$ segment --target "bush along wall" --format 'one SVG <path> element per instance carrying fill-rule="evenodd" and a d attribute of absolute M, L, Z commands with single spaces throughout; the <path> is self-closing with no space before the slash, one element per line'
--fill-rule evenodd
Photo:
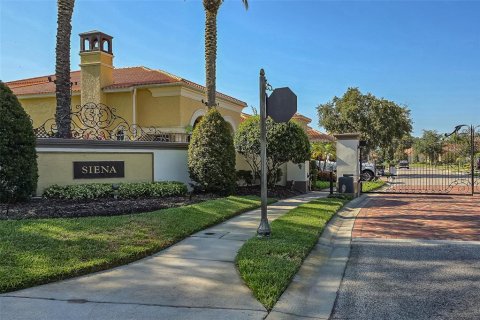
<path fill-rule="evenodd" d="M 11 203 L 28 200 L 35 190 L 37 186 L 38 174 L 35 145 L 36 141 L 31 122 L 29 117 L 20 104 L 17 98 L 12 92 L 4 83 L 0 81 L 0 202 L 5 203 Z"/>
<path fill-rule="evenodd" d="M 168 181 L 166 182 L 127 183 L 122 183 L 118 184 L 117 196 L 121 199 L 153 198 L 160 197 L 183 196 L 188 192 L 186 185 L 180 182 L 174 182 Z M 79 200 L 92 199 L 113 198 L 115 194 L 112 184 L 104 183 L 92 183 L 90 184 L 84 184 L 63 186 L 53 185 L 44 190 L 43 197 L 50 199 Z"/>
<path fill-rule="evenodd" d="M 193 131 L 188 151 L 188 165 L 190 178 L 195 182 L 195 188 L 202 191 L 230 194 L 234 191 L 236 181 L 235 160 L 235 152 L 232 133 L 230 131 L 227 123 L 216 108 L 211 108 L 205 115 Z"/>

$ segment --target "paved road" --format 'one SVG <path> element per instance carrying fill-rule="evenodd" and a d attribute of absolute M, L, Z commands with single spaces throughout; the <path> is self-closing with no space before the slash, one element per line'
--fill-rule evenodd
<path fill-rule="evenodd" d="M 396 177 L 388 179 L 390 183 L 387 191 L 394 192 L 413 192 L 436 193 L 444 193 L 467 194 L 471 193 L 471 174 L 464 172 L 460 172 L 454 167 L 444 169 L 426 166 L 422 167 L 405 169 L 398 169 Z M 476 185 L 480 184 L 478 177 L 475 182 Z"/>
<path fill-rule="evenodd" d="M 331 319 L 373 320 L 378 319 L 404 319 L 408 320 L 427 319 L 480 319 L 480 205 L 480 197 L 415 195 L 382 195 L 373 197 L 357 216 L 353 232 L 353 239 L 350 256 Z"/>
<path fill-rule="evenodd" d="M 456 244 L 405 242 L 387 241 L 381 242 L 353 242 L 351 254 L 331 319 L 371 320 L 380 319 L 400 320 L 441 319 L 480 319 L 480 244 Z"/>

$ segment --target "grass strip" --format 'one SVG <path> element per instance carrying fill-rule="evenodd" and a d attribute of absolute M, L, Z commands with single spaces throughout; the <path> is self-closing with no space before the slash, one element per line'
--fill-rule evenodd
<path fill-rule="evenodd" d="M 362 182 L 362 192 L 370 192 L 380 188 L 385 185 L 386 182 L 382 180 L 378 180 L 376 181 L 366 181 Z"/>
<path fill-rule="evenodd" d="M 161 250 L 196 232 L 223 221 L 233 216 L 258 207 L 260 203 L 258 197 L 250 196 L 231 196 L 225 198 L 207 201 L 192 205 L 138 214 L 118 216 L 50 219 L 14 220 L 0 221 L 0 292 L 6 292 L 70 277 L 106 269 L 136 260 Z"/>
<path fill-rule="evenodd" d="M 254 296 L 270 311 L 299 269 L 303 261 L 315 246 L 326 224 L 335 213 L 349 200 L 333 198 L 322 198 L 297 207 L 271 223 L 272 235 L 269 239 L 252 238 L 244 244 L 237 255 L 236 262 L 239 271 L 244 281 L 253 292 Z"/>

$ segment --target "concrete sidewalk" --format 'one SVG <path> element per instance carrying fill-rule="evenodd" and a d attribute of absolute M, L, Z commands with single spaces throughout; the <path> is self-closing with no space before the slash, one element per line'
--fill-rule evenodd
<path fill-rule="evenodd" d="M 329 319 L 334 306 L 338 291 L 340 287 L 344 271 L 349 258 L 352 230 L 356 216 L 368 198 L 362 196 L 352 201 L 333 217 L 325 229 L 315 248 L 311 252 L 290 284 L 266 319 L 268 320 L 289 319 L 305 320 L 310 319 Z"/>
<path fill-rule="evenodd" d="M 70 320 L 89 319 L 116 319 L 264 319 L 267 314 L 265 309 L 253 296 L 240 277 L 234 264 L 236 253 L 246 240 L 255 235 L 260 215 L 259 210 L 253 210 L 206 230 L 200 232 L 157 254 L 124 266 L 76 278 L 0 295 L 0 319 Z M 313 192 L 305 195 L 280 201 L 269 207 L 269 218 L 273 220 L 299 205 L 327 195 L 323 192 Z"/>

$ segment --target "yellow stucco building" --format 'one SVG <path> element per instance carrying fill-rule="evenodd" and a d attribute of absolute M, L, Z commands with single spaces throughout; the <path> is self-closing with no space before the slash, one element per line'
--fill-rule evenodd
<path fill-rule="evenodd" d="M 174 180 L 190 183 L 187 161 L 188 134 L 206 111 L 204 100 L 205 87 L 167 72 L 144 67 L 114 68 L 114 61 L 112 37 L 99 31 L 93 31 L 80 34 L 80 70 L 71 72 L 72 112 L 72 139 L 54 139 L 56 103 L 54 75 L 19 80 L 6 83 L 17 96 L 20 102 L 31 118 L 37 137 L 50 139 L 37 139 L 37 148 L 39 171 L 38 196 L 47 187 L 53 184 L 65 185 L 92 182 L 129 182 Z M 75 176 L 75 164 L 97 162 L 121 162 L 125 168 L 122 177 L 106 177 L 100 176 L 86 179 Z M 217 108 L 234 132 L 248 115 L 242 112 L 247 103 L 227 95 L 217 92 Z M 281 184 L 291 181 L 306 188 L 307 174 L 304 166 L 301 171 L 297 165 L 285 164 L 282 169 L 284 173 Z M 310 119 L 297 113 L 294 118 L 306 131 L 312 141 L 333 139 L 309 127 Z M 249 166 L 241 156 L 237 154 L 236 169 L 250 170 Z"/>
<path fill-rule="evenodd" d="M 115 109 L 115 114 L 125 119 L 128 123 L 143 127 L 152 127 L 162 132 L 181 133 L 186 133 L 205 112 L 206 108 L 203 102 L 205 88 L 195 83 L 164 71 L 150 69 L 142 66 L 125 68 L 115 68 L 113 62 L 112 37 L 98 31 L 93 31 L 80 34 L 81 47 L 80 54 L 81 61 L 80 70 L 71 72 L 72 90 L 72 108 L 88 103 L 103 104 Z M 56 105 L 54 75 L 8 82 L 7 84 L 17 96 L 20 102 L 32 119 L 34 128 L 40 127 L 44 122 L 54 117 Z M 225 94 L 217 93 L 218 110 L 232 127 L 234 131 L 240 122 L 242 110 L 246 107 L 246 103 Z"/>

